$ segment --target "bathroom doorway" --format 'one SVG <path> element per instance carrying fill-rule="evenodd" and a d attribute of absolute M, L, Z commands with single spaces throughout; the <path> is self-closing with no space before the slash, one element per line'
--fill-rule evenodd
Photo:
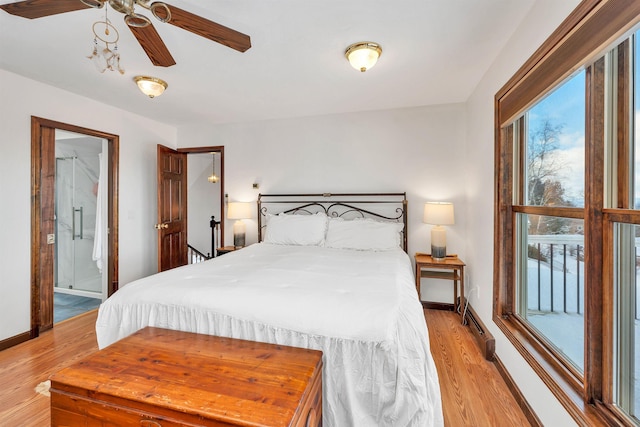
<path fill-rule="evenodd" d="M 108 207 L 104 162 L 106 158 L 102 153 L 108 150 L 106 139 L 55 129 L 55 192 L 54 317 L 54 324 L 61 321 L 98 307 L 101 302 L 106 299 L 107 285 L 103 271 L 103 267 L 107 230 L 104 215 Z"/>

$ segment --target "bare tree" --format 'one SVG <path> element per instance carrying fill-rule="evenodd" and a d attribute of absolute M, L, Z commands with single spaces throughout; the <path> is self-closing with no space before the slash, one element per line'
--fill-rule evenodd
<path fill-rule="evenodd" d="M 562 195 L 564 191 L 550 191 L 545 187 L 557 184 L 557 176 L 564 165 L 555 154 L 558 148 L 559 136 L 562 132 L 564 125 L 554 125 L 548 117 L 541 124 L 539 128 L 530 130 L 529 137 L 527 144 L 528 156 L 527 174 L 528 182 L 528 204 L 538 206 L 547 205 L 552 201 L 548 197 Z"/>
<path fill-rule="evenodd" d="M 553 124 L 549 118 L 545 118 L 537 128 L 530 130 L 527 145 L 527 199 L 529 205 L 540 206 L 549 206 L 553 205 L 564 206 L 572 205 L 565 197 L 565 191 L 559 178 L 561 171 L 566 165 L 557 154 L 560 136 L 564 127 L 562 124 Z M 534 234 L 554 234 L 562 232 L 562 228 L 566 226 L 565 222 L 552 218 L 545 218 L 533 214 L 530 218 L 530 232 Z"/>

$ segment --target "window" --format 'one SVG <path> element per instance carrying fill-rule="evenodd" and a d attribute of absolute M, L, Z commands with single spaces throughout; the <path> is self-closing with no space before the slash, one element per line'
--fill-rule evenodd
<path fill-rule="evenodd" d="M 640 32 L 636 32 L 640 18 L 640 3 L 621 0 L 584 0 L 534 55 L 496 95 L 496 208 L 494 286 L 494 320 L 579 424 L 595 425 L 640 425 L 640 203 L 640 78 Z"/>
<path fill-rule="evenodd" d="M 583 220 L 547 216 L 519 214 L 518 223 L 524 225 L 519 242 L 518 262 L 522 273 L 519 283 L 517 315 L 548 342 L 551 347 L 568 363 L 582 375 L 584 368 L 584 299 L 584 259 L 583 255 L 584 235 L 580 233 Z M 535 223 L 540 220 L 553 223 L 570 222 L 566 230 L 559 230 L 559 234 L 537 234 Z M 531 222 L 532 217 L 537 219 Z"/>
<path fill-rule="evenodd" d="M 582 70 L 564 82 L 552 92 L 525 112 L 526 132 L 526 153 L 525 173 L 527 186 L 526 191 L 526 204 L 531 206 L 584 207 L 584 187 L 585 99 L 585 72 Z"/>
<path fill-rule="evenodd" d="M 629 73 L 628 95 L 632 102 L 629 106 L 631 126 L 620 125 L 632 145 L 628 159 L 624 159 L 628 165 L 630 172 L 626 174 L 624 166 L 618 174 L 624 179 L 628 177 L 628 204 L 632 210 L 627 212 L 617 212 L 611 219 L 613 251 L 613 275 L 611 287 L 612 303 L 612 328 L 613 332 L 612 355 L 612 402 L 628 417 L 640 425 L 640 282 L 638 278 L 640 271 L 640 225 L 637 215 L 640 210 L 640 163 L 639 159 L 640 145 L 640 125 L 638 121 L 640 112 L 640 31 L 637 31 L 627 42 L 618 48 L 622 57 L 629 51 L 632 60 L 622 61 L 624 66 L 628 63 L 633 64 Z M 620 196 L 623 206 L 627 200 L 624 194 Z"/>
<path fill-rule="evenodd" d="M 640 331 L 638 317 L 638 268 L 640 260 L 636 241 L 640 235 L 640 226 L 632 224 L 614 223 L 614 233 L 616 253 L 615 259 L 614 302 L 614 328 L 615 332 L 613 350 L 613 402 L 629 417 L 638 422 L 640 418 L 640 388 L 639 363 L 636 362 L 640 356 L 638 345 L 640 344 Z"/>
<path fill-rule="evenodd" d="M 585 74 L 583 70 L 565 81 L 548 95 L 525 111 L 519 124 L 525 126 L 522 140 L 514 139 L 513 143 L 521 148 L 515 151 L 514 165 L 522 165 L 522 170 L 516 169 L 513 175 L 522 177 L 522 184 L 514 187 L 514 205 L 522 210 L 516 215 L 516 254 L 517 300 L 516 313 L 522 321 L 548 344 L 564 361 L 581 375 L 584 367 L 584 255 L 584 210 Z M 560 213 L 556 207 L 567 208 Z"/>

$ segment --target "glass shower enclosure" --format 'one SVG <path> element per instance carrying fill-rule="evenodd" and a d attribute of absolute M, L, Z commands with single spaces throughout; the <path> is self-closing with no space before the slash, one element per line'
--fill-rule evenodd
<path fill-rule="evenodd" d="M 101 139 L 77 135 L 77 138 L 70 137 L 56 141 L 55 213 L 55 221 L 56 237 L 55 242 L 54 291 L 88 297 L 102 298 L 103 291 L 101 257 L 102 227 L 100 219 L 100 202 L 101 195 L 99 190 L 102 143 Z"/>

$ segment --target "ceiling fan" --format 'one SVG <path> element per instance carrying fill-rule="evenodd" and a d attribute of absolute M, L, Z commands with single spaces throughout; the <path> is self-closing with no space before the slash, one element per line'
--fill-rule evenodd
<path fill-rule="evenodd" d="M 159 21 L 168 23 L 241 52 L 248 50 L 251 46 L 250 36 L 184 10 L 160 1 L 152 2 L 148 0 L 25 0 L 7 4 L 0 5 L 0 9 L 17 16 L 32 19 L 89 8 L 102 8 L 107 3 L 115 10 L 125 15 L 124 20 L 153 64 L 157 66 L 169 67 L 176 63 L 168 49 L 153 26 L 149 18 L 136 12 L 134 6 L 139 6 L 151 12 Z"/>

